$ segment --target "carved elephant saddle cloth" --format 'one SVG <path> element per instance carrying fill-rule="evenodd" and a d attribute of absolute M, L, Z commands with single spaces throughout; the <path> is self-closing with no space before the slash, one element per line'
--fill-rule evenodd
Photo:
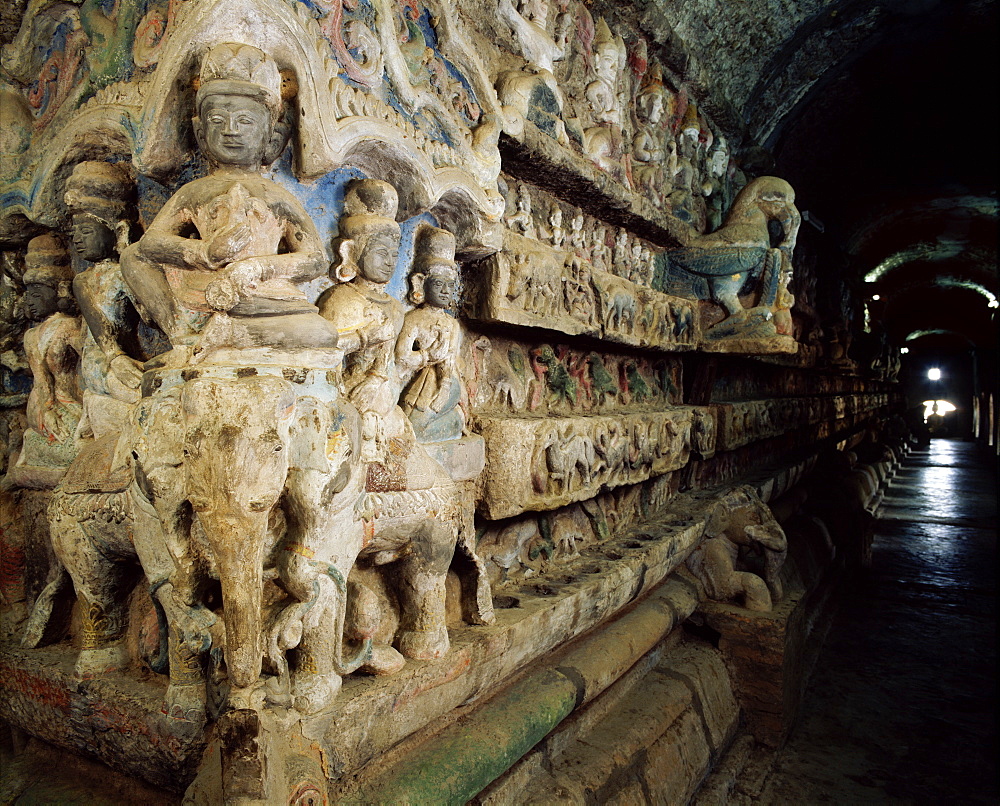
<path fill-rule="evenodd" d="M 127 489 L 133 478 L 133 471 L 130 459 L 118 467 L 113 466 L 119 434 L 112 433 L 90 442 L 83 447 L 62 479 L 61 488 L 65 493 L 74 494 L 113 493 L 121 492 Z"/>

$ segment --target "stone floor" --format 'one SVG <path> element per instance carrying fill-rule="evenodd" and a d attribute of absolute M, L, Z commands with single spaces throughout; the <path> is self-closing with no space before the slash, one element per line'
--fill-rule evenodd
<path fill-rule="evenodd" d="M 933 440 L 928 447 L 911 454 L 892 480 L 878 514 L 871 570 L 848 591 L 818 660 L 795 732 L 775 761 L 756 804 L 997 804 L 998 798 L 996 767 L 996 587 L 997 483 L 994 460 L 986 450 L 972 442 Z"/>

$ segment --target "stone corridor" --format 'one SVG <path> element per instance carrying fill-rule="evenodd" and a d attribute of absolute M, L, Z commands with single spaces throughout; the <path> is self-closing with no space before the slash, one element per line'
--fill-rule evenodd
<path fill-rule="evenodd" d="M 797 726 L 755 802 L 763 804 L 996 804 L 996 597 L 997 479 L 989 452 L 971 441 L 932 440 L 929 447 L 911 452 L 890 483 L 878 513 L 872 568 L 847 591 L 815 668 Z"/>

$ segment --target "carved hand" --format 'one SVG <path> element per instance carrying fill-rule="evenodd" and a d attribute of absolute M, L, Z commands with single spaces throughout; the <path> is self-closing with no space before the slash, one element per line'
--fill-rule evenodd
<path fill-rule="evenodd" d="M 245 289 L 252 290 L 256 288 L 258 283 L 263 279 L 265 260 L 258 258 L 248 258 L 231 262 L 228 267 L 227 276 L 236 287 L 241 290 Z"/>
<path fill-rule="evenodd" d="M 206 242 L 206 253 L 210 264 L 216 267 L 222 267 L 240 258 L 253 237 L 253 231 L 247 222 L 243 221 L 233 225 L 225 227 L 215 234 Z"/>

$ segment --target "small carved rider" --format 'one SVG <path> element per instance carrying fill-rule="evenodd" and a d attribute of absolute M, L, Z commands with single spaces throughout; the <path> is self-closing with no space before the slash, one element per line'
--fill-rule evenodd
<path fill-rule="evenodd" d="M 454 235 L 442 229 L 426 226 L 417 236 L 413 271 L 410 276 L 410 299 L 417 307 L 406 314 L 395 348 L 397 366 L 405 388 L 401 401 L 402 408 L 412 424 L 416 438 L 421 442 L 435 442 L 461 438 L 463 432 L 464 416 L 459 406 L 462 389 L 457 364 L 461 335 L 458 321 L 447 312 L 455 305 L 458 279 Z"/>

